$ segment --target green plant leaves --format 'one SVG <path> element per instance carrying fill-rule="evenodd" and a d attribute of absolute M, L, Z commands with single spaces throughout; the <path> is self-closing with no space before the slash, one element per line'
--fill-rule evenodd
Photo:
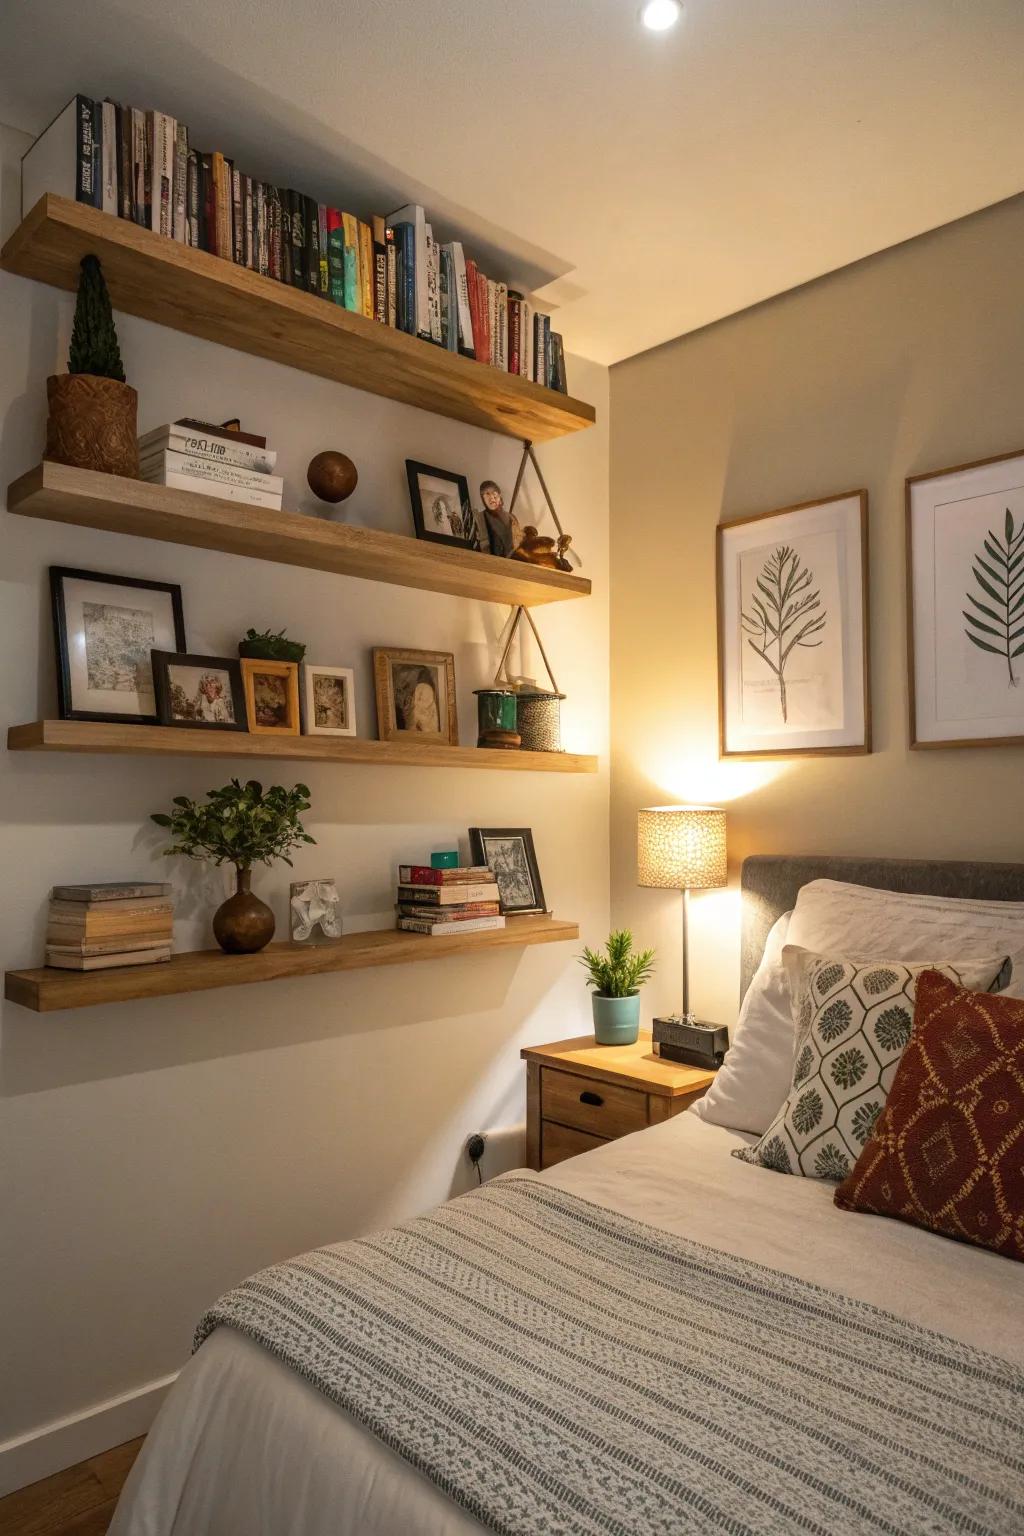
<path fill-rule="evenodd" d="M 617 930 L 608 935 L 604 955 L 586 947 L 578 959 L 588 972 L 588 982 L 599 994 L 610 997 L 632 996 L 653 974 L 654 950 L 650 949 L 633 953 L 633 936 L 628 930 Z"/>
<path fill-rule="evenodd" d="M 226 785 L 208 792 L 204 801 L 197 802 L 182 796 L 174 797 L 172 814 L 156 813 L 150 817 L 155 824 L 170 830 L 173 839 L 164 854 L 207 859 L 215 864 L 231 863 L 240 868 L 250 868 L 255 862 L 270 864 L 278 859 L 290 864 L 289 852 L 301 844 L 313 844 L 316 840 L 306 832 L 299 818 L 310 806 L 309 789 L 304 785 L 270 787 L 265 793 L 259 781 L 249 780 L 244 786 L 235 778 Z"/>
<path fill-rule="evenodd" d="M 962 610 L 965 637 L 980 651 L 1004 658 L 1007 667 L 1009 686 L 1017 686 L 1018 680 L 1012 666 L 1013 659 L 1024 653 L 1024 644 L 1014 645 L 1024 634 L 1024 625 L 1019 624 L 1024 617 L 1024 528 L 1017 530 L 1011 509 L 1005 508 L 1002 542 L 991 528 L 982 540 L 982 553 L 975 553 L 972 566 L 973 579 L 994 606 L 982 602 L 970 591 L 964 596 L 974 611 Z"/>

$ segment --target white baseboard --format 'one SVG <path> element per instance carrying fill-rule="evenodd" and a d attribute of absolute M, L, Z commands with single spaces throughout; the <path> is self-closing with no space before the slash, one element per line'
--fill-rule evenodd
<path fill-rule="evenodd" d="M 175 1380 L 176 1373 L 4 1442 L 0 1442 L 0 1497 L 147 1432 L 166 1393 Z"/>

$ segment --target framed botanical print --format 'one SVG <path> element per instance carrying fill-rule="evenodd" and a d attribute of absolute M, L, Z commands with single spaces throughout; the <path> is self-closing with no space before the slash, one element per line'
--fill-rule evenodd
<path fill-rule="evenodd" d="M 1024 744 L 1024 453 L 1020 452 L 911 477 L 906 481 L 910 735 L 913 748 Z"/>
<path fill-rule="evenodd" d="M 350 668 L 307 663 L 302 663 L 302 712 L 304 733 L 311 735 L 354 736 L 356 732 L 354 692 L 354 671 Z"/>
<path fill-rule="evenodd" d="M 470 853 L 473 864 L 490 868 L 498 886 L 502 914 L 544 913 L 546 909 L 531 828 L 482 829 L 469 828 Z"/>
<path fill-rule="evenodd" d="M 248 729 L 253 734 L 299 735 L 300 730 L 300 714 L 298 680 L 298 665 L 294 662 L 283 662 L 253 658 L 242 658 L 239 663 L 242 673 Z"/>
<path fill-rule="evenodd" d="M 730 522 L 717 529 L 718 633 L 720 752 L 723 757 L 769 757 L 854 754 L 870 752 L 867 571 L 867 492 L 859 490 Z"/>
<path fill-rule="evenodd" d="M 373 653 L 379 739 L 450 745 L 458 745 L 458 735 L 453 654 L 428 651 L 376 648 Z"/>
<path fill-rule="evenodd" d="M 151 657 L 160 724 L 173 727 L 243 731 L 247 730 L 245 700 L 240 664 L 237 659 L 153 650 Z"/>
<path fill-rule="evenodd" d="M 60 718 L 147 724 L 159 723 L 151 657 L 152 650 L 183 652 L 186 646 L 180 585 L 52 566 L 49 571 L 56 647 Z"/>

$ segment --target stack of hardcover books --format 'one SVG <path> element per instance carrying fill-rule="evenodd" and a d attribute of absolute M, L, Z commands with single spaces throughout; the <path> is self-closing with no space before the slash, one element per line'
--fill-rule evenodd
<path fill-rule="evenodd" d="M 564 347 L 548 316 L 533 311 L 523 294 L 483 274 L 458 241 L 438 242 L 424 207 L 414 204 L 364 218 L 294 190 L 270 184 L 241 171 L 229 156 L 196 148 L 186 125 L 165 113 L 76 95 L 22 158 L 22 211 L 25 216 L 47 192 L 74 199 L 452 351 L 566 393 Z"/>
<path fill-rule="evenodd" d="M 154 429 L 139 438 L 140 477 L 150 483 L 186 490 L 277 510 L 282 506 L 283 478 L 272 473 L 276 462 L 276 452 L 267 449 L 265 437 L 188 419 L 184 419 Z"/>
<path fill-rule="evenodd" d="M 169 884 L 162 882 L 119 882 L 53 887 L 46 938 L 46 965 L 69 970 L 90 971 L 148 964 L 170 960 L 174 916 Z"/>
<path fill-rule="evenodd" d="M 436 937 L 505 928 L 505 919 L 500 910 L 499 889 L 488 866 L 444 868 L 417 865 L 399 866 L 396 910 L 398 929 Z"/>

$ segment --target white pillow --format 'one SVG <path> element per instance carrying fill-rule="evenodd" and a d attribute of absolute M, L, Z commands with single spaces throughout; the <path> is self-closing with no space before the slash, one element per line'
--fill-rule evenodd
<path fill-rule="evenodd" d="M 808 883 L 799 890 L 786 942 L 816 951 L 838 953 L 852 960 L 868 960 L 881 954 L 900 961 L 924 960 L 936 955 L 953 955 L 960 959 L 982 958 L 1006 951 L 1014 960 L 1013 975 L 1004 995 L 1024 998 L 1024 904 L 892 892 L 824 879 Z"/>
<path fill-rule="evenodd" d="M 735 1026 L 730 1032 L 730 1049 L 708 1092 L 691 1107 L 691 1112 L 708 1123 L 760 1135 L 766 1130 L 788 1094 L 791 1083 L 796 1028 L 791 1013 L 787 975 L 781 957 L 787 941 L 792 913 L 786 912 L 776 921 L 769 933 L 762 958 L 748 988 Z"/>

